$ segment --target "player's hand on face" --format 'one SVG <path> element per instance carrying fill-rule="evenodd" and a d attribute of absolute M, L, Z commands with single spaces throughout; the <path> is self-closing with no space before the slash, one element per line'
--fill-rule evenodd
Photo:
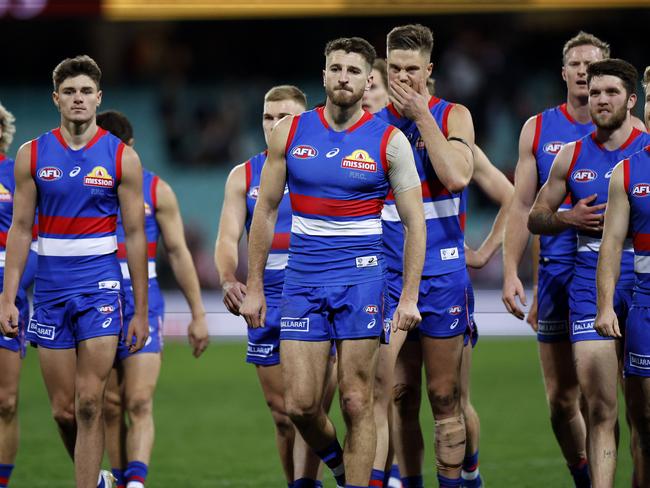
<path fill-rule="evenodd" d="M 224 304 L 229 312 L 235 315 L 241 315 L 239 310 L 246 294 L 246 285 L 237 281 L 229 281 L 222 284 L 223 294 L 224 294 L 223 299 Z"/>
<path fill-rule="evenodd" d="M 188 327 L 188 340 L 193 352 L 194 357 L 199 358 L 209 344 L 209 334 L 205 314 L 204 314 L 192 319 Z"/>
<path fill-rule="evenodd" d="M 606 337 L 621 338 L 622 336 L 619 326 L 618 318 L 614 310 L 610 307 L 603 309 L 599 309 L 594 324 L 594 328 L 599 335 Z"/>
<path fill-rule="evenodd" d="M 606 203 L 594 205 L 590 205 L 597 199 L 597 194 L 593 194 L 578 201 L 572 209 L 560 214 L 566 219 L 569 224 L 579 230 L 595 233 L 601 233 L 603 229 L 604 217 L 604 212 L 606 207 Z"/>
<path fill-rule="evenodd" d="M 422 319 L 417 306 L 417 302 L 413 301 L 404 301 L 400 299 L 400 301 L 392 319 L 392 331 L 395 332 L 398 330 L 408 331 L 413 329 L 420 323 Z"/>
<path fill-rule="evenodd" d="M 405 83 L 399 80 L 392 80 L 390 83 L 391 89 L 390 96 L 390 100 L 400 113 L 409 119 L 416 121 L 430 113 L 428 105 L 430 96 L 426 87 L 426 81 L 420 80 L 417 86 L 412 87 Z"/>
<path fill-rule="evenodd" d="M 526 296 L 521 282 L 517 276 L 510 278 L 508 277 L 504 277 L 504 282 L 502 292 L 502 300 L 508 312 L 522 321 L 524 318 L 524 313 L 517 303 L 516 299 L 517 295 L 522 305 L 526 306 Z"/>
<path fill-rule="evenodd" d="M 479 269 L 485 266 L 487 260 L 480 251 L 472 249 L 465 245 L 465 255 L 467 267 L 468 266 L 475 269 Z"/>
<path fill-rule="evenodd" d="M 17 337 L 18 333 L 19 313 L 17 308 L 14 303 L 5 301 L 4 299 L 4 295 L 0 295 L 0 327 L 2 334 L 8 337 L 13 338 Z"/>
<path fill-rule="evenodd" d="M 263 327 L 264 325 L 266 313 L 266 303 L 264 295 L 262 292 L 252 292 L 247 293 L 240 307 L 239 312 L 244 318 L 248 326 L 248 327 L 255 328 Z"/>
<path fill-rule="evenodd" d="M 526 318 L 526 322 L 530 325 L 534 332 L 538 332 L 538 305 L 537 292 L 535 289 L 533 292 L 533 300 L 529 310 Z"/>
<path fill-rule="evenodd" d="M 135 353 L 144 347 L 149 336 L 149 328 L 148 317 L 144 316 L 141 314 L 135 314 L 129 323 L 125 340 L 130 353 Z"/>

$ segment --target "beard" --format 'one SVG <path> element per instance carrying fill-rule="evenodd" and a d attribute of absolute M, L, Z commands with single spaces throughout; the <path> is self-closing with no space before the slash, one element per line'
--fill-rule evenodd
<path fill-rule="evenodd" d="M 327 96 L 332 103 L 337 106 L 343 109 L 347 109 L 353 106 L 359 102 L 363 98 L 364 91 L 362 90 L 358 93 L 344 89 L 332 89 L 326 86 L 326 92 Z"/>
<path fill-rule="evenodd" d="M 628 110 L 624 104 L 619 110 L 612 112 L 608 119 L 605 115 L 605 117 L 601 115 L 596 112 L 592 111 L 591 115 L 594 122 L 597 127 L 601 129 L 610 130 L 615 130 L 621 127 L 626 119 Z"/>

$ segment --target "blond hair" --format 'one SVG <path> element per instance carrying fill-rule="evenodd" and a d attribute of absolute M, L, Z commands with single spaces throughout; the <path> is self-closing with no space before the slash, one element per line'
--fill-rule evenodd
<path fill-rule="evenodd" d="M 0 126 L 1 130 L 0 139 L 0 153 L 6 153 L 12 143 L 16 128 L 15 127 L 15 118 L 11 112 L 9 112 L 0 102 Z"/>
<path fill-rule="evenodd" d="M 280 85 L 272 88 L 264 95 L 264 102 L 278 102 L 288 100 L 293 100 L 305 108 L 307 107 L 307 99 L 305 94 L 298 87 L 291 85 Z"/>
<path fill-rule="evenodd" d="M 582 31 L 579 32 L 579 33 L 567 41 L 564 45 L 562 53 L 563 57 L 563 63 L 566 62 L 568 52 L 573 48 L 580 46 L 587 45 L 593 46 L 600 49 L 604 60 L 610 57 L 610 45 L 592 34 Z"/>
<path fill-rule="evenodd" d="M 646 66 L 643 77 L 643 83 L 644 89 L 647 93 L 650 86 L 650 66 Z"/>

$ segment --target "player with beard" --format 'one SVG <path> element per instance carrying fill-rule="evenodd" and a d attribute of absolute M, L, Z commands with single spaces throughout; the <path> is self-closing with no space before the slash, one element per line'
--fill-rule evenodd
<path fill-rule="evenodd" d="M 556 157 L 547 181 L 540 191 L 531 210 L 528 221 L 529 230 L 535 234 L 556 235 L 568 229 L 577 229 L 578 239 L 574 275 L 569 288 L 570 334 L 578 381 L 587 406 L 587 447 L 591 484 L 596 488 L 613 486 L 617 450 L 615 432 L 617 417 L 618 347 L 617 340 L 601 337 L 594 328 L 596 313 L 596 268 L 601 241 L 603 211 L 607 205 L 609 180 L 615 165 L 621 160 L 640 150 L 650 142 L 650 136 L 634 127 L 630 111 L 636 103 L 635 88 L 638 76 L 635 68 L 623 60 L 611 59 L 590 63 L 587 69 L 590 113 L 596 127 L 595 131 L 573 143 L 564 145 Z M 614 309 L 620 323 L 624 323 L 632 297 L 634 256 L 631 241 L 623 249 L 620 277 L 613 292 Z M 559 208 L 570 194 L 573 209 L 561 212 Z"/>
<path fill-rule="evenodd" d="M 326 66 L 322 74 L 327 96 L 325 107 L 282 120 L 272 133 L 250 236 L 249 273 L 246 296 L 240 310 L 252 328 L 264 325 L 266 309 L 263 292 L 263 271 L 272 239 L 277 209 L 287 182 L 293 211 L 290 250 L 281 305 L 281 361 L 285 390 L 285 405 L 291 418 L 307 442 L 333 471 L 339 486 L 367 488 L 375 450 L 376 436 L 372 414 L 374 377 L 379 342 L 384 322 L 384 258 L 382 252 L 381 208 L 391 187 L 403 224 L 407 230 L 404 245 L 404 288 L 393 318 L 393 329 L 409 330 L 421 321 L 417 308 L 417 293 L 424 255 L 425 229 L 420 186 L 409 143 L 400 131 L 365 112 L 361 107 L 363 92 L 370 86 L 370 75 L 375 56 L 374 48 L 362 38 L 342 38 L 329 42 L 325 48 Z M 334 427 L 322 407 L 322 397 L 331 340 L 337 344 L 340 403 L 347 429 L 344 451 L 339 444 Z"/>

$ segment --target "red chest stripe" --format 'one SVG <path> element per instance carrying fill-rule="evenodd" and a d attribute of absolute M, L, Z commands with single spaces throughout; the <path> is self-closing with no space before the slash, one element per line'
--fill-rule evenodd
<path fill-rule="evenodd" d="M 322 216 L 347 217 L 376 216 L 380 214 L 383 207 L 383 199 L 355 200 L 339 200 L 314 197 L 290 193 L 292 207 L 295 212 Z"/>
<path fill-rule="evenodd" d="M 73 217 L 45 216 L 39 213 L 39 228 L 40 232 L 45 233 L 69 235 L 85 235 L 99 233 L 115 232 L 116 228 L 117 216 L 103 217 Z"/>

